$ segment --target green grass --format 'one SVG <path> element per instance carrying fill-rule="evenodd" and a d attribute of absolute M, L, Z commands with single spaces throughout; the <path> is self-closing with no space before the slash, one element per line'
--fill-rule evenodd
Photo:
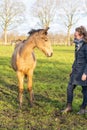
<path fill-rule="evenodd" d="M 37 60 L 37 64 L 36 68 L 34 72 L 33 81 L 33 87 L 35 96 L 35 100 L 34 107 L 30 109 L 29 100 L 29 95 L 27 91 L 27 84 L 25 79 L 25 83 L 24 86 L 23 106 L 21 110 L 17 107 L 19 106 L 18 99 L 18 83 L 17 79 L 16 74 L 12 69 L 10 63 L 12 53 L 14 48 L 11 46 L 0 46 L 0 130 L 87 130 L 87 115 L 83 116 L 79 116 L 76 114 L 79 109 L 79 105 L 81 104 L 82 100 L 81 88 L 79 85 L 75 90 L 74 95 L 73 108 L 73 112 L 69 114 L 65 115 L 61 115 L 61 110 L 65 108 L 66 104 L 66 92 L 67 86 L 69 79 L 69 75 L 74 58 L 74 47 L 57 46 L 53 47 L 54 52 L 53 57 L 49 58 L 46 57 L 43 53 L 36 49 L 35 48 L 35 52 Z"/>

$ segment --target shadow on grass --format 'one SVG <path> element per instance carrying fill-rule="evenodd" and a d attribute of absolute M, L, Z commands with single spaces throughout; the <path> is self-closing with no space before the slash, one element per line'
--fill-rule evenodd
<path fill-rule="evenodd" d="M 49 106 L 53 106 L 53 107 L 61 109 L 62 105 L 62 103 L 57 100 L 52 99 L 54 100 L 51 99 L 51 98 L 44 96 L 41 94 L 35 94 L 35 104 L 41 107 L 43 107 L 43 105 L 45 105 L 46 103 L 47 106 L 47 103 L 51 105 Z M 45 104 L 44 104 L 44 103 L 45 103 Z"/>
<path fill-rule="evenodd" d="M 19 106 L 18 97 L 18 86 L 17 86 L 13 84 L 11 85 L 7 83 L 4 81 L 0 81 L 0 82 L 2 85 L 0 87 L 0 93 L 1 97 L 0 95 L 0 100 L 7 104 L 9 104 L 15 108 L 17 108 Z M 34 101 L 35 104 L 34 105 L 41 107 L 43 107 L 44 104 L 44 107 L 46 103 L 46 105 L 49 104 L 51 105 L 49 106 L 53 106 L 53 107 L 61 109 L 62 105 L 62 103 L 57 100 L 55 100 L 43 95 L 43 93 L 41 94 L 35 94 L 35 103 Z M 23 98 L 24 98 L 23 104 L 26 104 L 28 105 L 29 99 L 29 94 L 27 90 L 25 88 L 24 91 L 23 96 L 24 94 Z M 24 106 L 27 107 L 26 105 Z M 30 105 L 29 106 L 30 108 Z"/>
<path fill-rule="evenodd" d="M 19 104 L 17 102 L 17 98 L 18 94 L 17 93 L 17 89 L 18 87 L 14 84 L 12 84 L 12 85 L 6 82 L 5 79 L 0 79 L 0 93 L 1 97 L 0 95 L 0 101 L 4 101 L 2 102 L 7 105 L 9 108 L 9 105 L 13 106 L 15 108 L 18 106 L 15 104 Z"/>

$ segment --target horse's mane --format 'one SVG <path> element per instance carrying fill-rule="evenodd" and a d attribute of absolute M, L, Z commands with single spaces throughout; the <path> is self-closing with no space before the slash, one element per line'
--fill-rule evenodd
<path fill-rule="evenodd" d="M 44 30 L 45 29 L 32 29 L 27 33 L 30 35 L 31 35 L 37 32 Z"/>

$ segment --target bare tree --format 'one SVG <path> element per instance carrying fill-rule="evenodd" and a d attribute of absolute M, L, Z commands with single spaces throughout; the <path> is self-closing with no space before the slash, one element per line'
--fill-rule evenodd
<path fill-rule="evenodd" d="M 84 4 L 86 11 L 87 9 L 87 0 L 84 0 Z"/>
<path fill-rule="evenodd" d="M 50 24 L 54 22 L 55 17 L 57 9 L 57 5 L 59 1 L 60 0 L 36 0 L 36 1 L 33 6 L 31 10 L 33 14 L 33 16 L 37 18 L 39 22 L 38 21 L 38 25 L 44 28 L 50 26 Z"/>
<path fill-rule="evenodd" d="M 2 29 L 4 33 L 4 41 L 6 45 L 7 43 L 7 32 L 17 27 L 19 25 L 17 24 L 21 24 L 23 22 L 24 16 L 23 18 L 23 14 L 25 7 L 24 9 L 24 4 L 21 2 L 17 0 L 13 1 L 14 0 L 2 0 L 4 1 L 0 2 L 0 24 Z"/>
<path fill-rule="evenodd" d="M 62 23 L 65 27 L 67 30 L 67 45 L 70 45 L 70 33 L 72 28 L 78 21 L 80 17 L 79 12 L 79 7 L 82 7 L 80 6 L 81 2 L 80 4 L 79 0 L 74 0 L 76 1 L 70 0 L 71 1 L 67 0 L 61 0 L 60 6 L 61 4 L 60 9 L 60 13 L 58 13 L 58 16 L 62 22 Z"/>
<path fill-rule="evenodd" d="M 85 13 L 86 16 L 87 14 L 87 0 L 84 0 L 84 2 L 83 13 Z"/>

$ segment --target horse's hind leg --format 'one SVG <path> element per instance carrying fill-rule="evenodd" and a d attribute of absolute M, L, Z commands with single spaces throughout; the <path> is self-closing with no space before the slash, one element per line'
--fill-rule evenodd
<path fill-rule="evenodd" d="M 30 94 L 30 102 L 31 108 L 33 106 L 34 94 L 32 88 L 32 80 L 33 72 L 31 71 L 29 71 L 28 76 L 28 90 Z"/>
<path fill-rule="evenodd" d="M 22 72 L 18 71 L 17 73 L 19 84 L 19 97 L 20 109 L 22 107 L 22 103 L 23 93 L 23 84 L 24 74 Z"/>

